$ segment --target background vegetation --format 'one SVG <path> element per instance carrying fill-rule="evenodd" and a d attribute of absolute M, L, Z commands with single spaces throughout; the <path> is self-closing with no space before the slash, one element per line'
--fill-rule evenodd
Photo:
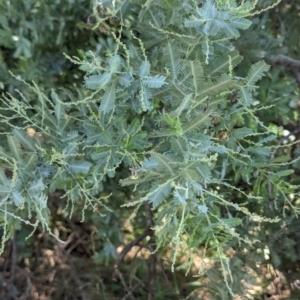
<path fill-rule="evenodd" d="M 125 165 L 121 163 L 111 176 L 105 176 L 98 186 L 98 192 L 103 199 L 102 203 L 111 209 L 103 214 L 94 211 L 92 206 L 86 208 L 82 223 L 82 209 L 85 205 L 84 199 L 78 199 L 70 218 L 65 206 L 64 190 L 58 186 L 52 188 L 47 201 L 49 230 L 40 223 L 32 233 L 32 227 L 22 222 L 13 221 L 2 230 L 2 240 L 7 240 L 0 262 L 0 299 L 272 299 L 299 299 L 300 278 L 299 269 L 300 253 L 299 218 L 299 189 L 295 187 L 300 185 L 299 156 L 300 123 L 299 118 L 300 100 L 299 96 L 300 78 L 300 5 L 295 1 L 283 1 L 272 9 L 247 17 L 253 23 L 248 29 L 240 32 L 241 36 L 232 42 L 244 59 L 234 70 L 234 76 L 246 77 L 252 64 L 263 59 L 271 66 L 259 83 L 254 95 L 254 107 L 265 107 L 253 111 L 269 130 L 275 132 L 276 136 L 271 142 L 273 151 L 268 153 L 270 160 L 278 158 L 277 163 L 291 163 L 288 169 L 293 170 L 282 174 L 283 181 L 278 181 L 278 189 L 285 188 L 284 192 L 277 196 L 276 183 L 272 186 L 265 177 L 260 184 L 250 176 L 252 171 L 247 169 L 237 172 L 232 164 L 226 171 L 226 179 L 238 190 L 234 191 L 222 186 L 220 190 L 253 213 L 274 220 L 280 216 L 280 222 L 255 222 L 235 211 L 221 208 L 216 214 L 233 222 L 239 217 L 243 223 L 233 229 L 238 236 L 259 240 L 253 244 L 245 244 L 224 234 L 222 249 L 226 258 L 218 255 L 219 248 L 198 236 L 193 246 L 201 254 L 192 256 L 180 248 L 174 265 L 174 244 L 167 242 L 155 253 L 158 240 L 151 229 L 156 225 L 154 220 L 161 218 L 147 201 L 140 208 L 120 206 L 137 199 L 132 186 L 120 186 L 120 180 L 136 174 Z M 71 90 L 78 101 L 91 94 L 84 86 L 89 84 L 85 77 L 88 66 L 76 64 L 66 57 L 78 56 L 83 61 L 94 62 L 114 53 L 118 45 L 115 34 L 119 25 L 116 19 L 100 23 L 101 13 L 99 3 L 84 0 L 28 1 L 8 0 L 0 2 L 0 87 L 4 98 L 2 106 L 10 99 L 8 95 L 20 99 L 20 91 L 31 107 L 37 110 L 27 111 L 30 118 L 38 117 L 39 96 L 57 93 L 62 101 L 70 101 L 70 95 L 66 90 Z M 1 147 L 8 148 L 6 136 L 11 130 L 8 120 L 15 126 L 23 126 L 23 118 L 15 118 L 10 110 L 0 112 L 6 119 L 0 119 Z M 256 118 L 243 113 L 235 119 L 237 127 L 245 126 L 256 132 L 258 125 Z M 256 12 L 274 4 L 272 0 L 257 1 Z M 258 200 L 241 197 L 241 191 L 247 195 L 256 190 L 262 198 Z M 132 39 L 130 33 L 124 30 L 120 38 L 125 44 Z M 228 101 L 234 105 L 238 96 L 231 91 Z M 14 178 L 14 174 L 4 164 L 6 178 Z M 226 140 L 227 130 L 221 129 L 218 138 Z M 20 212 L 20 216 L 34 223 L 37 216 L 28 217 Z M 137 27 L 137 37 L 146 35 L 142 28 Z M 223 280 L 230 273 L 233 279 L 229 283 Z M 2 210 L 1 223 L 5 223 L 4 211 Z M 34 88 L 23 81 L 36 83 Z M 175 1 L 160 1 L 171 5 Z M 66 242 L 61 244 L 54 236 Z M 204 5 L 206 1 L 199 1 L 199 6 Z M 1 199 L 1 209 L 5 206 Z"/>

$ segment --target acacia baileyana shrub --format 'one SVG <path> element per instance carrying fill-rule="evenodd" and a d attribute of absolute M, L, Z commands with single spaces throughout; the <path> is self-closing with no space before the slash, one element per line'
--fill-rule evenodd
<path fill-rule="evenodd" d="M 90 207 L 103 214 L 109 209 L 109 195 L 103 192 L 103 182 L 109 178 L 115 178 L 120 170 L 127 169 L 131 176 L 120 180 L 121 186 L 132 186 L 132 200 L 122 206 L 136 206 L 136 212 L 145 201 L 151 202 L 154 212 L 155 230 L 158 248 L 172 243 L 174 270 L 177 254 L 184 252 L 187 257 L 184 268 L 189 270 L 195 255 L 205 256 L 205 251 L 211 251 L 220 263 L 224 280 L 231 293 L 230 282 L 232 278 L 226 249 L 233 240 L 250 248 L 255 241 L 250 235 L 239 235 L 241 223 L 253 224 L 279 222 L 282 208 L 297 210 L 289 201 L 289 195 L 295 193 L 297 187 L 285 182 L 284 177 L 292 173 L 288 156 L 278 156 L 280 145 L 273 143 L 277 134 L 257 118 L 256 111 L 270 108 L 257 105 L 256 95 L 257 83 L 270 68 L 263 60 L 253 64 L 244 77 L 234 71 L 243 59 L 231 42 L 252 24 L 248 17 L 259 13 L 252 1 L 210 0 L 197 2 L 190 0 L 175 0 L 145 1 L 133 0 L 129 1 L 104 1 L 96 4 L 91 18 L 94 30 L 100 30 L 114 39 L 115 45 L 106 57 L 99 57 L 87 49 L 79 50 L 79 57 L 66 57 L 83 71 L 85 91 L 76 91 L 59 88 L 47 95 L 35 84 L 24 83 L 36 96 L 34 105 L 19 92 L 18 96 L 2 95 L 1 119 L 10 125 L 12 131 L 7 133 L 7 147 L 0 148 L 0 191 L 1 197 L 0 216 L 4 234 L 2 246 L 23 223 L 32 225 L 33 230 L 40 224 L 51 233 L 49 225 L 48 195 L 58 189 L 63 190 L 66 210 L 71 216 L 74 206 L 83 204 L 83 212 Z M 257 207 L 270 201 L 277 202 L 278 217 L 250 210 L 254 203 Z"/>

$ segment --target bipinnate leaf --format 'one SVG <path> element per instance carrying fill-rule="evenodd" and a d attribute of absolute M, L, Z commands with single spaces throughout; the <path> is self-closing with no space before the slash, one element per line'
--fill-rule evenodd
<path fill-rule="evenodd" d="M 111 73 L 105 72 L 105 73 L 97 75 L 92 75 L 86 78 L 85 81 L 85 86 L 86 88 L 94 90 L 103 88 L 110 80 L 111 78 Z"/>
<path fill-rule="evenodd" d="M 241 128 L 238 128 L 233 130 L 231 134 L 232 137 L 236 139 L 241 139 L 247 136 L 252 134 L 253 131 L 249 128 L 245 127 Z"/>
<path fill-rule="evenodd" d="M 109 58 L 108 63 L 109 69 L 111 74 L 113 74 L 120 70 L 121 64 L 121 57 L 118 55 L 117 54 L 113 55 L 113 56 Z"/>
<path fill-rule="evenodd" d="M 36 151 L 36 149 L 33 142 L 31 138 L 25 134 L 22 130 L 15 128 L 14 129 L 12 132 L 14 136 L 18 139 L 21 144 L 32 151 Z"/>
<path fill-rule="evenodd" d="M 19 206 L 23 206 L 22 205 L 24 202 L 24 198 L 21 193 L 17 191 L 13 191 L 11 197 L 12 199 L 15 204 L 15 205 Z"/>
<path fill-rule="evenodd" d="M 141 78 L 143 78 L 149 75 L 150 69 L 150 63 L 147 61 L 143 61 L 139 69 L 138 73 Z"/>
<path fill-rule="evenodd" d="M 162 75 L 154 75 L 156 76 L 149 77 L 145 77 L 143 80 L 144 83 L 147 87 L 152 88 L 159 88 L 166 83 L 165 82 L 166 77 Z"/>
<path fill-rule="evenodd" d="M 147 196 L 149 200 L 152 204 L 154 208 L 155 208 L 160 205 L 170 192 L 171 188 L 171 185 L 168 181 L 168 183 L 157 186 L 155 186 L 150 190 L 148 195 Z"/>
<path fill-rule="evenodd" d="M 269 64 L 268 66 L 264 61 L 260 61 L 252 65 L 250 71 L 249 71 L 247 76 L 245 79 L 248 89 L 255 90 L 256 88 L 255 83 L 256 85 L 257 81 L 261 79 L 265 72 L 267 72 L 270 68 Z"/>
<path fill-rule="evenodd" d="M 101 103 L 99 107 L 99 111 L 101 111 L 105 114 L 110 112 L 113 109 L 116 97 L 116 90 L 115 85 L 113 82 L 111 85 L 107 86 L 104 94 L 101 99 Z"/>
<path fill-rule="evenodd" d="M 134 80 L 133 76 L 129 73 L 125 73 L 120 77 L 119 81 L 120 85 L 124 86 L 125 87 L 129 87 L 133 81 Z"/>
<path fill-rule="evenodd" d="M 242 103 L 246 106 L 249 106 L 254 103 L 253 102 L 252 94 L 248 89 L 246 86 L 241 86 L 239 89 L 238 97 L 241 103 Z"/>
<path fill-rule="evenodd" d="M 74 161 L 70 163 L 69 162 L 68 166 L 72 173 L 73 172 L 75 174 L 81 173 L 83 174 L 87 174 L 89 172 L 90 168 L 92 165 L 92 163 L 87 161 Z"/>
<path fill-rule="evenodd" d="M 41 178 L 32 182 L 29 188 L 29 190 L 33 192 L 38 193 L 42 192 L 45 188 L 45 186 L 43 182 L 43 179 Z"/>

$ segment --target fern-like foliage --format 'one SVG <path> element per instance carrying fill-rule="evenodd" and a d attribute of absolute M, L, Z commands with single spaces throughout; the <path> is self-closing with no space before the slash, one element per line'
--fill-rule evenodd
<path fill-rule="evenodd" d="M 0 110 L 2 121 L 11 125 L 12 133 L 7 133 L 7 147 L 0 150 L 0 194 L 5 200 L 5 205 L 0 207 L 1 218 L 6 220 L 3 226 L 12 226 L 7 220 L 7 211 L 15 222 L 27 222 L 20 212 L 25 209 L 29 214 L 35 213 L 38 221 L 48 228 L 47 194 L 58 189 L 64 190 L 67 199 L 73 206 L 82 199 L 85 209 L 89 206 L 103 210 L 109 209 L 100 195 L 103 181 L 108 177 L 115 177 L 119 166 L 131 170 L 131 176 L 120 181 L 121 186 L 133 186 L 137 199 L 126 204 L 132 206 L 148 200 L 156 210 L 155 225 L 158 247 L 170 242 L 174 245 L 173 268 L 180 247 L 192 254 L 200 243 L 214 251 L 220 262 L 224 281 L 230 293 L 235 294 L 229 284 L 233 279 L 225 249 L 232 240 L 252 245 L 253 241 L 242 238 L 236 231 L 244 218 L 251 222 L 277 222 L 279 218 L 271 218 L 252 212 L 250 203 L 262 201 L 261 194 L 267 180 L 274 188 L 273 197 L 286 197 L 298 188 L 283 182 L 282 177 L 289 175 L 288 162 L 270 162 L 272 132 L 256 117 L 253 105 L 257 82 L 269 68 L 263 61 L 253 64 L 245 78 L 238 77 L 234 69 L 243 59 L 230 42 L 252 23 L 243 17 L 254 9 L 244 2 L 239 6 L 235 0 L 223 1 L 206 0 L 200 9 L 195 1 L 149 1 L 133 0 L 126 6 L 127 1 L 114 1 L 106 10 L 108 17 L 115 17 L 121 21 L 116 33 L 111 33 L 117 44 L 116 50 L 100 61 L 92 54 L 88 59 L 68 58 L 74 63 L 78 64 L 85 73 L 84 95 L 74 96 L 69 90 L 53 91 L 49 99 L 35 84 L 27 85 L 38 97 L 38 103 L 32 105 L 21 96 L 3 95 Z M 234 185 L 240 180 L 256 187 L 249 193 Z M 245 114 L 258 126 L 254 128 L 239 125 Z M 16 126 L 13 118 L 22 119 L 22 126 Z M 119 39 L 122 33 L 127 36 L 126 44 Z M 225 178 L 232 173 L 235 181 L 230 182 Z M 7 117 L 7 110 L 13 113 L 14 117 Z M 233 103 L 230 99 L 234 93 L 237 97 Z M 37 113 L 32 116 L 28 113 L 33 110 Z M 7 170 L 11 173 L 11 177 L 6 175 Z M 132 27 L 139 35 L 133 34 Z"/>

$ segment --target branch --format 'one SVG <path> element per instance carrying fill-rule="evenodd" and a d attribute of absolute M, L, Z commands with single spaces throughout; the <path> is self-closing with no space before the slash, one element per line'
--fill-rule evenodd
<path fill-rule="evenodd" d="M 149 285 L 148 300 L 154 300 L 155 298 L 155 291 L 156 271 L 157 259 L 156 250 L 157 246 L 155 240 L 154 231 L 150 229 L 154 226 L 154 223 L 151 209 L 151 205 L 148 201 L 146 204 L 146 214 L 147 226 L 150 230 L 149 234 L 150 238 L 149 243 L 151 252 L 150 256 L 149 273 L 148 277 L 149 275 L 148 281 L 149 279 Z"/>
<path fill-rule="evenodd" d="M 296 80 L 299 87 L 300 87 L 300 61 L 298 60 L 296 60 L 284 55 L 279 55 L 274 59 L 273 64 L 274 65 L 281 65 L 285 67 L 291 71 Z"/>
<path fill-rule="evenodd" d="M 114 266 L 113 278 L 116 279 L 119 277 L 124 287 L 128 294 L 131 299 L 135 299 L 135 298 L 130 288 L 128 287 L 120 270 L 119 267 L 127 253 L 131 250 L 131 248 L 137 245 L 144 239 L 148 236 L 150 236 L 150 241 L 154 234 L 152 228 L 154 224 L 152 217 L 151 207 L 150 203 L 146 202 L 146 227 L 143 233 L 136 238 L 124 247 L 119 256 Z M 153 258 L 153 252 L 151 255 L 149 271 L 149 292 L 148 299 L 150 300 L 154 299 L 154 288 L 155 284 L 156 266 L 154 266 L 154 262 L 156 265 L 156 257 Z"/>
<path fill-rule="evenodd" d="M 139 244 L 140 240 L 141 241 L 149 235 L 149 232 L 147 228 L 143 233 L 136 238 L 124 247 L 117 260 L 114 266 L 114 268 L 119 267 L 119 266 L 128 252 L 132 249 L 131 248 Z"/>
<path fill-rule="evenodd" d="M 70 263 L 69 264 L 71 268 L 71 275 L 77 286 L 79 290 L 82 300 L 88 300 L 88 298 L 86 294 L 83 289 L 83 285 L 80 279 L 77 274 L 78 274 L 78 272 L 73 262 L 71 257 L 69 256 L 67 252 L 64 248 L 62 244 L 57 241 L 56 240 L 56 245 L 58 250 L 63 257 L 65 257 L 66 261 Z M 57 228 L 54 228 L 54 232 L 57 237 L 59 237 L 59 232 Z"/>

